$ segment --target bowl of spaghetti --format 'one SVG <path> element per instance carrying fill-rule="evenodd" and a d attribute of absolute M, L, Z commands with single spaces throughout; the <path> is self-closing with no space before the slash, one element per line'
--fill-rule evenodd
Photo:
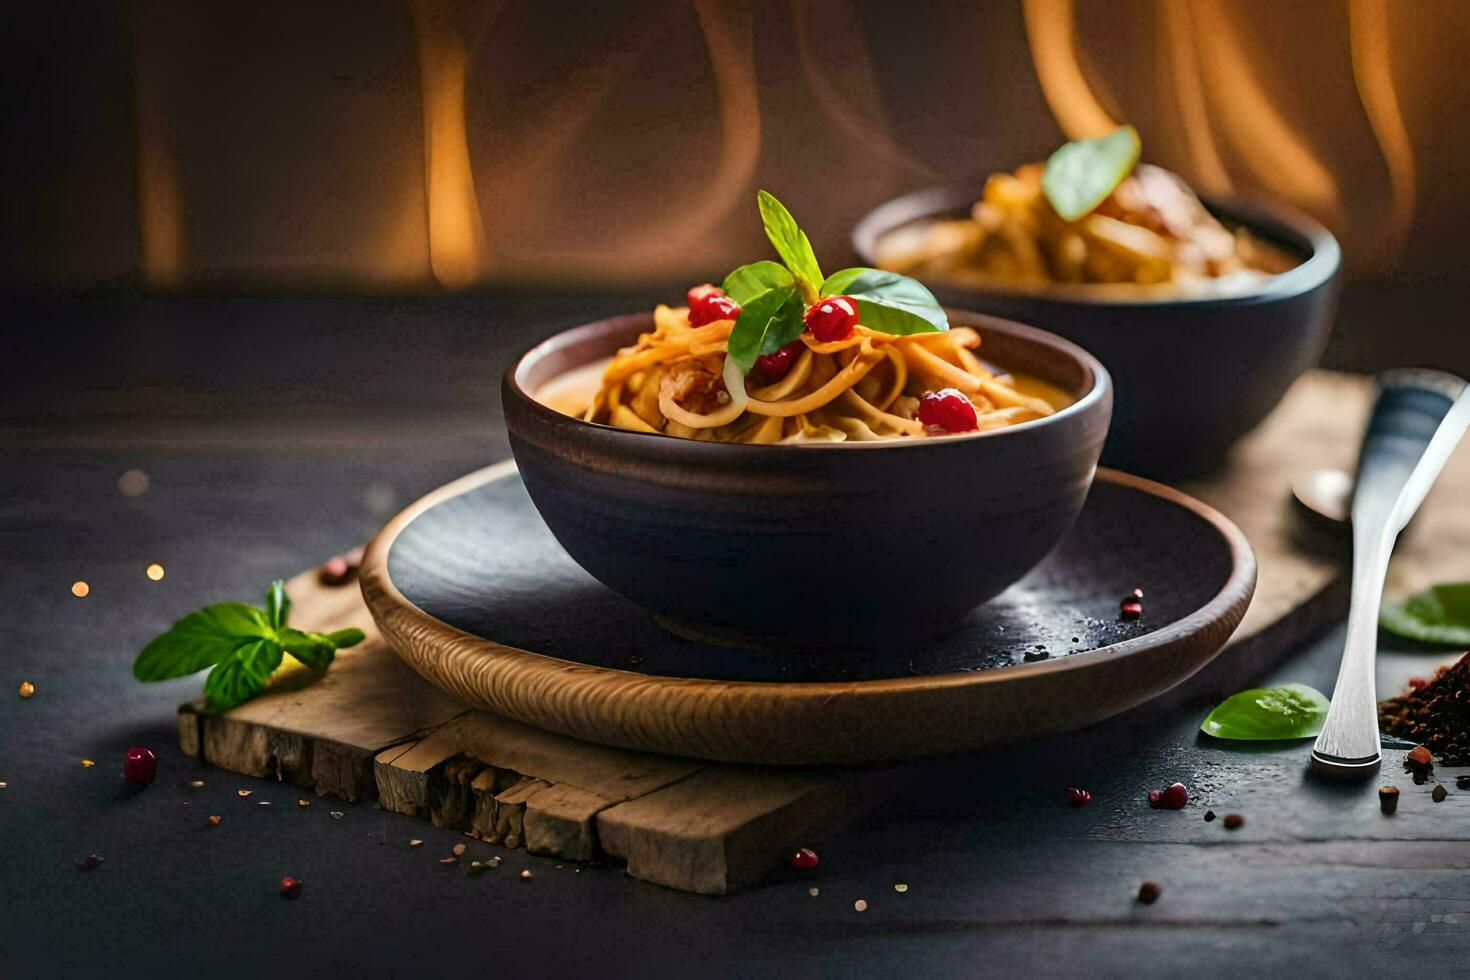
<path fill-rule="evenodd" d="M 1064 339 L 1018 324 L 952 310 L 945 337 L 918 341 L 855 328 L 855 342 L 839 350 L 807 337 L 785 383 L 754 383 L 742 398 L 719 397 L 730 320 L 693 328 L 686 309 L 667 307 L 570 328 L 529 349 L 505 374 L 502 394 L 512 449 L 530 497 L 559 542 L 584 569 L 679 632 L 720 641 L 778 647 L 873 647 L 946 632 L 1041 561 L 1071 527 L 1091 484 L 1110 416 L 1111 383 L 1100 362 Z M 899 399 L 946 386 L 966 392 L 976 425 L 958 434 L 912 419 Z"/>
<path fill-rule="evenodd" d="M 1087 347 L 1108 367 L 1117 385 L 1116 408 L 1103 463 L 1158 477 L 1190 475 L 1221 463 L 1229 446 L 1263 419 L 1302 373 L 1318 362 L 1330 331 L 1340 284 L 1341 250 L 1332 235 L 1313 220 L 1275 206 L 1223 196 L 1197 195 L 1176 174 L 1138 161 L 1137 135 L 1127 126 L 1111 136 L 1064 146 L 1051 160 L 992 175 L 983 182 L 935 188 L 897 198 L 868 213 L 853 230 L 853 247 L 863 260 L 897 273 L 921 276 L 943 302 L 1039 325 Z"/>

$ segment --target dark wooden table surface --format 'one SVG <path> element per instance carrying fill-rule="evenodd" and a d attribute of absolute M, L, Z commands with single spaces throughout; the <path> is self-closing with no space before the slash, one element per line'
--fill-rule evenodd
<path fill-rule="evenodd" d="M 198 678 L 143 687 L 130 677 L 131 658 L 147 639 L 196 605 L 228 598 L 254 600 L 268 580 L 313 564 L 360 540 L 418 494 L 508 453 L 499 420 L 498 374 L 514 351 L 550 329 L 632 306 L 627 299 L 297 300 L 93 298 L 12 303 L 0 347 L 5 369 L 0 404 L 0 562 L 5 630 L 0 642 L 0 882 L 0 974 L 302 975 L 310 973 L 431 975 L 506 970 L 550 975 L 680 969 L 686 975 L 832 974 L 958 976 L 1025 971 L 1044 975 L 1317 975 L 1461 973 L 1470 959 L 1470 792 L 1455 790 L 1439 805 L 1398 771 L 1402 752 L 1389 752 L 1383 776 L 1405 790 L 1396 817 L 1380 815 L 1373 783 L 1345 786 L 1320 783 L 1306 773 L 1306 745 L 1227 750 L 1196 735 L 1211 695 L 1188 687 L 1167 701 L 1082 732 L 941 766 L 933 782 L 831 840 L 817 841 L 822 866 L 728 899 L 697 898 L 633 881 L 614 869 L 581 871 L 513 853 L 499 872 L 471 880 L 434 864 L 455 835 L 367 807 L 322 800 L 303 810 L 291 788 L 210 771 L 178 753 L 173 708 L 199 691 Z M 1261 680 L 1301 681 L 1330 691 L 1342 637 L 1332 629 Z M 118 775 L 125 748 L 149 745 L 160 757 L 158 783 L 132 793 Z M 1195 798 L 1181 813 L 1149 810 L 1144 791 L 1183 780 Z M 1396 683 L 1438 659 L 1409 653 L 1386 655 L 1382 674 Z M 151 487 L 139 498 L 120 494 L 117 478 L 130 468 L 147 472 Z M 1076 811 L 1061 804 L 1065 786 L 1088 787 L 1094 802 Z M 1133 900 L 1142 879 L 1163 883 L 1163 898 L 1150 907 Z M 1201 819 L 1206 809 L 1246 815 L 1237 832 Z M 307 882 L 299 902 L 276 896 L 285 873 Z M 84 874 L 73 863 L 95 851 L 106 863 Z M 13 694 L 23 678 L 37 685 L 29 701 Z M 143 570 L 156 560 L 168 573 L 156 583 Z M 84 600 L 69 591 L 79 578 L 91 586 Z M 534 868 L 530 882 L 500 872 Z"/>

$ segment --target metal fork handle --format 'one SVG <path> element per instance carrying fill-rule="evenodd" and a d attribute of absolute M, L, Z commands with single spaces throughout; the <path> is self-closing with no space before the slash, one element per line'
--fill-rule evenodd
<path fill-rule="evenodd" d="M 1470 422 L 1470 394 L 1464 381 L 1436 371 L 1392 372 L 1380 377 L 1380 390 L 1362 446 L 1352 512 L 1354 543 L 1351 600 L 1344 654 L 1327 718 L 1312 750 L 1315 768 L 1335 775 L 1366 776 L 1377 770 L 1381 759 L 1375 679 L 1378 622 L 1382 591 L 1395 540 L 1421 503 Z"/>

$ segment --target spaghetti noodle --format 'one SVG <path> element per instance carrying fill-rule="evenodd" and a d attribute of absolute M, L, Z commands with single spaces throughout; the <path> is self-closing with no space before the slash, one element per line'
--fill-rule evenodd
<path fill-rule="evenodd" d="M 784 348 L 774 360 L 765 358 L 744 375 L 726 351 L 734 319 L 691 326 L 688 309 L 659 305 L 654 312 L 654 328 L 610 360 L 583 418 L 621 428 L 710 441 L 759 444 L 860 441 L 918 437 L 1001 427 L 1053 414 L 1062 401 L 1060 393 L 992 368 L 975 355 L 981 336 L 969 326 L 899 336 L 856 324 L 844 339 L 824 343 L 807 331 Z M 925 403 L 937 398 L 968 402 L 975 422 L 961 428 L 928 422 Z"/>

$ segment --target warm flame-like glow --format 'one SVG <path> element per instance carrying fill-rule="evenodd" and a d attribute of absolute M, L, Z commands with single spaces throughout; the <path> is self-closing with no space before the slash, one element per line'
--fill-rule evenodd
<path fill-rule="evenodd" d="M 1158 0 L 1157 6 L 1161 19 L 1160 39 L 1165 51 L 1165 60 L 1174 76 L 1174 93 L 1177 98 L 1184 133 L 1199 185 L 1208 190 L 1228 190 L 1233 185 L 1229 173 L 1221 157 L 1214 133 L 1199 67 L 1193 19 L 1188 5 L 1180 0 Z"/>
<path fill-rule="evenodd" d="M 451 5 L 443 0 L 418 0 L 413 9 L 418 46 L 423 108 L 428 239 L 431 271 L 440 285 L 459 289 L 478 281 L 487 272 L 489 258 L 483 220 L 477 199 L 466 130 L 465 91 L 468 59 L 464 36 L 455 21 Z"/>
<path fill-rule="evenodd" d="M 1215 0 L 1200 0 L 1193 5 L 1209 91 L 1216 96 L 1220 120 L 1236 146 L 1245 149 L 1237 157 L 1262 185 L 1270 187 L 1298 206 L 1332 223 L 1340 219 L 1338 191 L 1335 179 L 1297 133 L 1297 129 L 1283 118 L 1253 69 L 1228 6 Z"/>
<path fill-rule="evenodd" d="M 1073 0 L 1023 0 L 1023 10 L 1027 35 L 1038 77 L 1046 100 L 1057 122 L 1070 140 L 1092 138 L 1111 132 L 1118 125 L 1098 101 L 1082 70 L 1076 46 Z"/>
<path fill-rule="evenodd" d="M 1384 158 L 1389 174 L 1393 206 L 1393 219 L 1384 251 L 1389 258 L 1402 247 L 1414 218 L 1416 194 L 1415 159 L 1412 144 L 1406 128 L 1393 78 L 1388 36 L 1389 24 L 1387 0 L 1352 0 L 1349 11 L 1352 64 L 1357 91 Z"/>
<path fill-rule="evenodd" d="M 790 0 L 798 57 L 805 77 L 820 106 L 855 145 L 901 171 L 930 178 L 934 176 L 932 168 L 904 149 L 892 137 L 881 109 L 882 99 L 874 72 L 869 46 L 856 29 L 860 19 L 850 0 Z M 825 48 L 834 44 L 833 28 L 850 32 L 843 49 L 847 56 L 840 66 L 845 89 L 839 93 L 830 75 L 822 66 L 814 50 L 814 41 L 819 38 Z M 812 28 L 819 21 L 825 28 L 819 33 Z"/>
<path fill-rule="evenodd" d="M 184 278 L 186 261 L 185 250 L 184 210 L 179 172 L 172 135 L 166 116 L 159 104 L 161 86 L 153 76 L 153 62 L 146 50 L 140 53 L 135 70 L 135 82 L 138 221 L 141 272 L 145 282 L 152 288 L 168 288 L 178 286 Z"/>

